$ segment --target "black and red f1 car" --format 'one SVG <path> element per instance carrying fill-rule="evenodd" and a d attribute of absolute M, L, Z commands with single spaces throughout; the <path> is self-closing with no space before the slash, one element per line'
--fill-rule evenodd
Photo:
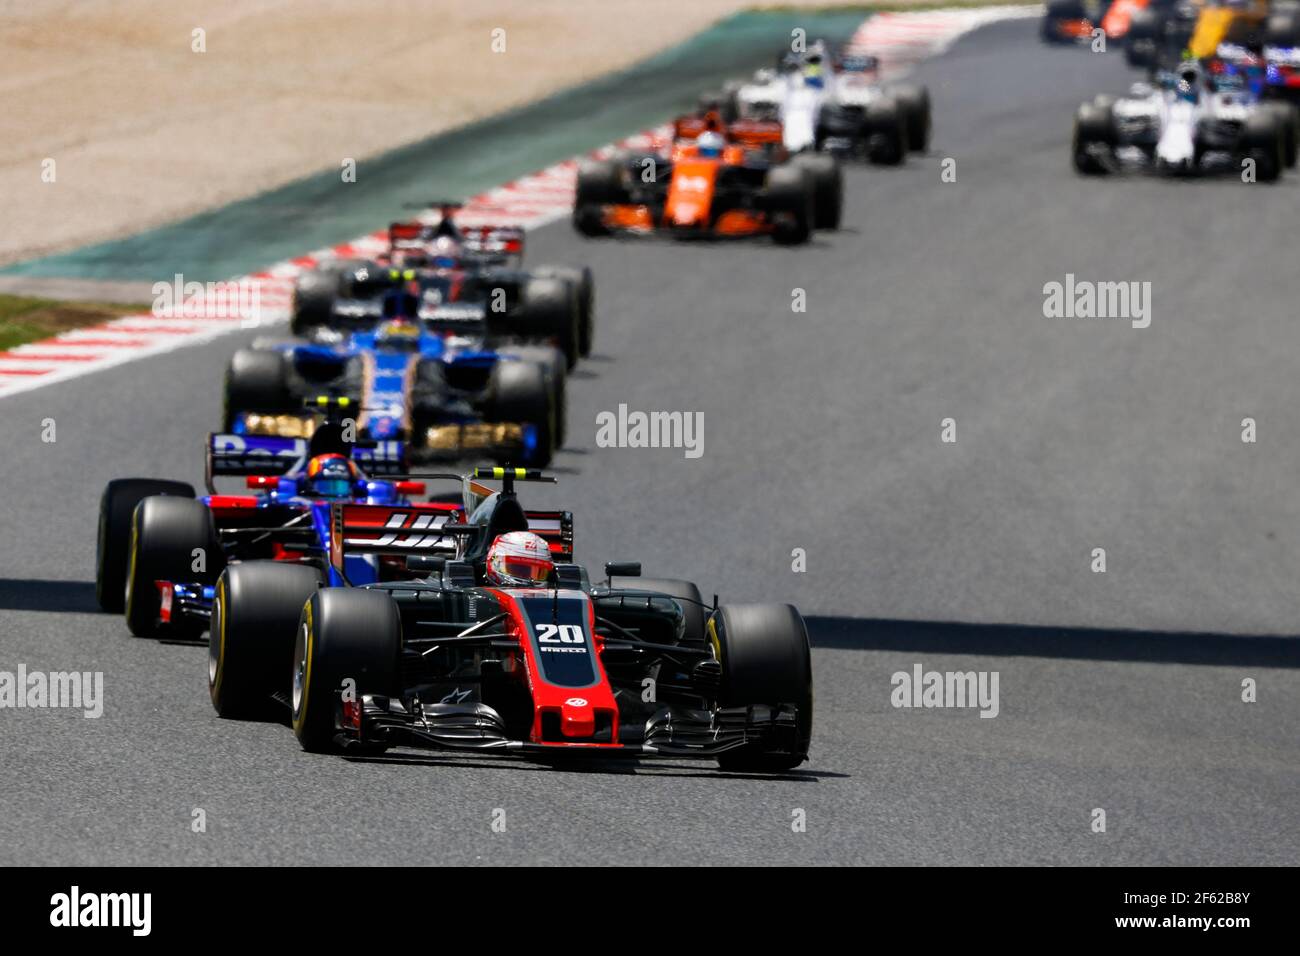
<path fill-rule="evenodd" d="M 639 563 L 606 564 L 606 581 L 593 585 L 585 568 L 573 563 L 573 520 L 569 512 L 526 511 L 517 500 L 515 482 L 553 480 L 529 469 L 481 468 L 463 480 L 461 502 L 445 502 L 443 514 L 391 505 L 336 504 L 331 518 L 331 562 L 341 573 L 345 557 L 402 555 L 413 580 L 329 588 L 316 568 L 253 560 L 228 567 L 217 584 L 210 639 L 209 682 L 212 703 L 220 716 L 258 716 L 273 698 L 291 709 L 293 731 L 307 751 L 381 752 L 392 746 L 513 753 L 539 758 L 581 752 L 597 756 L 662 756 L 712 758 L 727 770 L 786 771 L 806 760 L 811 735 L 813 694 L 808 637 L 802 616 L 790 605 L 706 603 L 692 582 L 641 578 Z M 556 563 L 549 586 L 520 589 L 489 586 L 484 577 L 487 550 L 498 535 L 527 529 L 546 538 Z M 500 492 L 481 483 L 485 478 L 502 481 Z"/>

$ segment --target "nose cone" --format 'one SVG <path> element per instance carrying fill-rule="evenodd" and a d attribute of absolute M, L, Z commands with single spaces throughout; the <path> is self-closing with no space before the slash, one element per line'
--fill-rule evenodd
<path fill-rule="evenodd" d="M 570 697 L 563 704 L 561 708 L 561 732 L 565 737 L 578 738 L 589 738 L 595 734 L 595 714 L 593 705 L 587 699 L 579 697 Z"/>

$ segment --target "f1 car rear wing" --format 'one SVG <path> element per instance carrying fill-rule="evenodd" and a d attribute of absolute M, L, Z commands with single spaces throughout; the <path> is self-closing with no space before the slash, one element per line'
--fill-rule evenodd
<path fill-rule="evenodd" d="M 783 127 L 780 121 L 743 118 L 735 120 L 729 124 L 723 123 L 717 110 L 700 114 L 683 116 L 674 121 L 674 140 L 693 140 L 706 131 L 723 133 L 729 141 L 752 147 L 774 143 L 778 144 L 783 141 Z"/>
<path fill-rule="evenodd" d="M 783 142 L 783 127 L 781 122 L 772 120 L 740 119 L 730 124 L 727 129 L 727 135 L 732 140 L 747 146 L 757 146 L 771 144 L 779 144 Z"/>
<path fill-rule="evenodd" d="M 227 476 L 283 476 L 304 467 L 311 450 L 311 443 L 303 438 L 212 433 L 208 437 L 205 474 L 207 488 L 212 492 L 213 478 Z M 405 471 L 405 451 L 402 441 L 383 441 L 371 443 L 355 443 L 350 446 L 350 456 L 366 475 L 374 477 L 397 475 Z"/>
<path fill-rule="evenodd" d="M 838 58 L 838 69 L 845 73 L 873 73 L 878 71 L 880 63 L 879 58 L 873 55 L 844 53 Z"/>
<path fill-rule="evenodd" d="M 336 569 L 342 569 L 345 555 L 370 554 L 399 555 L 437 554 L 451 555 L 457 552 L 457 539 L 484 533 L 484 525 L 470 525 L 453 522 L 451 514 L 406 506 L 341 503 L 332 505 L 331 562 Z M 571 512 L 551 511 L 524 511 L 528 529 L 546 540 L 555 561 L 565 563 L 573 561 L 573 521 Z"/>
<path fill-rule="evenodd" d="M 484 260 L 501 261 L 522 259 L 524 253 L 525 233 L 521 227 L 500 225 L 455 226 L 465 256 Z M 390 251 L 421 250 L 440 235 L 440 224 L 429 224 L 418 220 L 391 223 L 389 229 Z"/>
<path fill-rule="evenodd" d="M 525 244 L 525 234 L 523 228 L 516 226 L 497 226 L 486 225 L 461 227 L 464 240 L 464 247 L 467 254 L 492 258 L 523 257 Z"/>

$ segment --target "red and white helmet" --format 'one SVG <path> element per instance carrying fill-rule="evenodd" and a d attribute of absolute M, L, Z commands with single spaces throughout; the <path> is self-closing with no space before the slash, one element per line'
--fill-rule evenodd
<path fill-rule="evenodd" d="M 505 587 L 539 587 L 546 585 L 555 567 L 546 541 L 538 535 L 524 531 L 515 531 L 498 536 L 489 548 L 485 575 L 489 583 Z"/>

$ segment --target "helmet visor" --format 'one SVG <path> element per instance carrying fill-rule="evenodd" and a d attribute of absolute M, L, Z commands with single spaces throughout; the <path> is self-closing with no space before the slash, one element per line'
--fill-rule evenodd
<path fill-rule="evenodd" d="M 512 557 L 506 557 L 503 562 L 504 573 L 514 580 L 538 583 L 544 583 L 549 576 L 551 569 L 549 565 L 538 562 Z"/>
<path fill-rule="evenodd" d="M 318 495 L 328 498 L 337 498 L 348 497 L 351 492 L 351 481 L 347 478 L 337 477 L 317 478 L 313 483 L 313 488 Z"/>

